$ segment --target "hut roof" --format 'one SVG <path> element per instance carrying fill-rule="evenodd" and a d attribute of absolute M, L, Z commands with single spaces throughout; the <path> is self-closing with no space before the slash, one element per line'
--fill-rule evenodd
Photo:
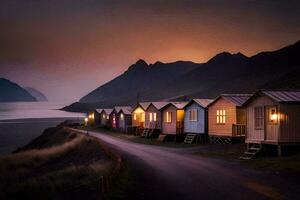
<path fill-rule="evenodd" d="M 257 92 L 243 104 L 246 105 L 258 96 L 262 94 L 267 96 L 277 102 L 282 103 L 299 103 L 300 101 L 300 91 L 274 91 L 267 90 L 263 91 L 259 91 Z"/>
<path fill-rule="evenodd" d="M 190 103 L 195 102 L 201 106 L 201 107 L 205 108 L 214 100 L 212 99 L 194 99 L 190 100 L 190 101 L 186 106 L 190 105 Z"/>
<path fill-rule="evenodd" d="M 182 109 L 190 102 L 170 102 L 168 103 L 164 106 L 159 109 L 161 110 L 170 105 L 172 105 L 178 109 Z"/>
<path fill-rule="evenodd" d="M 104 112 L 109 115 L 110 114 L 112 113 L 113 109 L 109 108 L 107 108 L 103 109 Z"/>
<path fill-rule="evenodd" d="M 217 101 L 221 98 L 223 98 L 229 101 L 235 105 L 239 107 L 243 106 L 243 104 L 253 95 L 249 94 L 222 94 L 206 106 L 208 107 L 215 103 Z"/>
<path fill-rule="evenodd" d="M 100 114 L 103 110 L 104 109 L 95 109 L 96 112 Z"/>
<path fill-rule="evenodd" d="M 150 105 L 152 104 L 155 108 L 159 110 L 160 109 L 165 106 L 169 103 L 171 102 L 166 102 L 162 101 L 160 102 L 151 102 L 151 104 L 150 104 L 149 105 L 147 109 L 148 109 Z"/>
<path fill-rule="evenodd" d="M 300 91 L 263 91 L 261 92 L 274 100 L 278 102 L 300 102 Z"/>
<path fill-rule="evenodd" d="M 132 108 L 129 106 L 119 106 L 115 107 L 116 112 L 118 113 L 122 111 L 125 115 L 130 115 L 131 114 Z"/>

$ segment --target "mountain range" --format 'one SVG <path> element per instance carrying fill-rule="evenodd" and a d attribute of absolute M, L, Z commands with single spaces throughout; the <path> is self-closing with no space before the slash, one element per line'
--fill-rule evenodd
<path fill-rule="evenodd" d="M 30 87 L 26 87 L 24 88 L 17 84 L 16 83 L 4 78 L 0 78 L 0 102 L 28 102 L 43 101 L 47 101 L 46 97 L 40 92 L 39 91 L 35 89 Z"/>
<path fill-rule="evenodd" d="M 260 89 L 300 89 L 300 40 L 298 42 L 275 51 L 267 52 L 262 52 L 250 57 L 248 57 L 240 53 L 233 54 L 226 52 L 218 54 L 205 63 L 195 63 L 187 61 L 179 61 L 171 63 L 167 63 L 157 62 L 153 64 L 147 64 L 144 60 L 139 60 L 128 68 L 123 74 L 99 87 L 80 99 L 80 101 L 64 108 L 64 110 L 73 111 L 86 111 L 98 107 L 108 107 L 118 105 L 131 105 L 139 101 L 179 100 L 194 98 L 214 98 L 222 93 L 251 93 Z"/>

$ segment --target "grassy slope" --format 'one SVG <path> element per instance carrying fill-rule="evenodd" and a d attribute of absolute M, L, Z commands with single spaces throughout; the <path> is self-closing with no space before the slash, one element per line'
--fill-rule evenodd
<path fill-rule="evenodd" d="M 22 199 L 61 199 L 66 198 L 79 199 L 83 197 L 90 199 L 101 198 L 99 182 L 99 178 L 110 171 L 113 165 L 113 161 L 104 154 L 99 143 L 92 139 L 84 136 L 66 132 L 60 128 L 50 128 L 45 131 L 43 135 L 32 141 L 31 143 L 20 149 L 16 153 L 6 156 L 0 157 L 0 199 L 18 199 L 22 196 Z"/>

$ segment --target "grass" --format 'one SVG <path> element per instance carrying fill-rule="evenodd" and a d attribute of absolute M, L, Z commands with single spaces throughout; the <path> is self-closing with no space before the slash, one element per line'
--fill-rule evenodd
<path fill-rule="evenodd" d="M 264 157 L 255 159 L 250 161 L 246 161 L 245 164 L 255 169 L 266 170 L 277 172 L 297 173 L 300 173 L 300 154 L 298 154 L 296 155 L 284 157 Z"/>
<path fill-rule="evenodd" d="M 100 144 L 95 140 L 85 136 L 77 134 L 65 132 L 59 128 L 55 128 L 47 131 L 41 136 L 34 140 L 29 144 L 10 155 L 0 157 L 0 199 L 62 199 L 66 198 L 79 199 L 83 197 L 90 199 L 100 199 L 104 197 L 100 189 L 100 176 L 109 174 L 115 163 L 103 152 Z"/>

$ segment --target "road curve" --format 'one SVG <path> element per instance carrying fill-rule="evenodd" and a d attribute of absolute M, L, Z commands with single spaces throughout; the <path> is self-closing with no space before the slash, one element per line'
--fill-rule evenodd
<path fill-rule="evenodd" d="M 228 162 L 194 155 L 188 152 L 184 149 L 178 149 L 155 146 L 135 143 L 110 136 L 102 133 L 89 131 L 90 136 L 100 139 L 125 155 L 129 160 L 134 171 L 136 172 L 143 184 L 132 189 L 132 198 L 137 199 L 228 199 L 282 199 L 281 194 L 273 188 L 265 184 L 263 184 L 258 180 L 259 172 L 253 171 L 250 173 L 241 167 Z"/>

